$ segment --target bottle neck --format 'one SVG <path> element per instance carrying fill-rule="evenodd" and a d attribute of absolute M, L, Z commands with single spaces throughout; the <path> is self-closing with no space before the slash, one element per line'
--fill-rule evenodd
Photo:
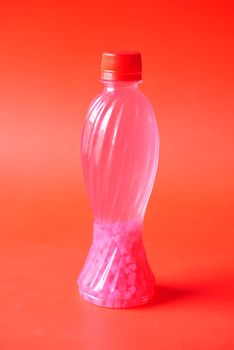
<path fill-rule="evenodd" d="M 104 87 L 104 91 L 109 92 L 115 91 L 117 90 L 134 89 L 138 89 L 138 87 L 141 82 L 142 81 L 106 81 L 102 80 L 101 82 L 103 83 Z"/>

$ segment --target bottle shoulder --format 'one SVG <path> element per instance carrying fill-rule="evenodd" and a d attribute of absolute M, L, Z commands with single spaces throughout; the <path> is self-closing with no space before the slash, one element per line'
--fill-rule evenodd
<path fill-rule="evenodd" d="M 110 91 L 106 92 L 105 90 L 97 94 L 91 101 L 88 108 L 88 116 L 99 113 L 105 113 L 110 110 L 114 111 L 117 107 L 117 109 L 121 108 L 122 112 L 134 109 L 141 113 L 143 109 L 145 113 L 154 114 L 152 103 L 149 99 L 141 90 L 137 89 L 129 89 L 126 91 Z"/>

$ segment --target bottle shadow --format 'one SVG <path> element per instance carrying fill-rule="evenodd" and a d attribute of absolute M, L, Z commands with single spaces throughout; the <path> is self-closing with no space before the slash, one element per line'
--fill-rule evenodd
<path fill-rule="evenodd" d="M 152 298 L 147 304 L 141 306 L 143 307 L 149 307 L 158 306 L 161 304 L 171 303 L 188 299 L 193 300 L 206 300 L 210 302 L 216 302 L 225 300 L 227 302 L 233 302 L 233 276 L 225 276 L 224 274 L 221 276 L 215 276 L 212 278 L 208 277 L 204 279 L 197 281 L 189 282 L 185 285 L 181 285 L 176 283 L 171 285 L 161 284 L 156 284 L 154 294 Z"/>
<path fill-rule="evenodd" d="M 141 306 L 142 307 L 147 308 L 158 305 L 175 302 L 176 301 L 188 298 L 192 298 L 199 295 L 198 289 L 197 289 L 193 287 L 177 287 L 166 285 L 156 285 L 153 297 L 152 298 L 148 303 Z"/>

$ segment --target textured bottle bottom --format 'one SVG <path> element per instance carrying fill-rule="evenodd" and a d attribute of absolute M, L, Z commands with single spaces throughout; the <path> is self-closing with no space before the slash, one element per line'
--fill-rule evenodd
<path fill-rule="evenodd" d="M 103 307 L 114 308 L 128 308 L 135 307 L 146 304 L 147 303 L 153 298 L 154 294 L 154 290 L 149 294 L 141 297 L 137 299 L 133 299 L 133 298 L 129 300 L 121 299 L 107 299 L 109 298 L 102 299 L 98 296 L 92 295 L 80 289 L 79 292 L 83 299 L 95 305 Z"/>
<path fill-rule="evenodd" d="M 155 284 L 154 277 L 148 264 L 142 240 L 142 224 L 135 222 L 126 222 L 128 223 L 102 224 L 95 224 L 94 229 L 93 242 L 90 251 L 80 275 L 78 281 L 79 290 L 82 297 L 86 300 L 96 305 L 113 308 L 124 308 L 133 307 L 147 303 L 153 297 Z"/>

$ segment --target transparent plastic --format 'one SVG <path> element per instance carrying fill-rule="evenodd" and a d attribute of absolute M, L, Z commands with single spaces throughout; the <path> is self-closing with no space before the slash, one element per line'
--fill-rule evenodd
<path fill-rule="evenodd" d="M 143 224 L 144 216 L 155 178 L 158 163 L 159 139 L 157 126 L 154 114 L 149 100 L 138 88 L 139 82 L 104 82 L 104 90 L 91 102 L 83 130 L 81 144 L 81 150 L 84 178 L 94 216 L 93 241 L 89 253 L 78 280 L 79 291 L 83 298 L 96 305 L 114 308 L 124 308 L 137 306 L 149 301 L 154 293 L 155 284 L 154 277 L 147 260 L 142 240 Z"/>

